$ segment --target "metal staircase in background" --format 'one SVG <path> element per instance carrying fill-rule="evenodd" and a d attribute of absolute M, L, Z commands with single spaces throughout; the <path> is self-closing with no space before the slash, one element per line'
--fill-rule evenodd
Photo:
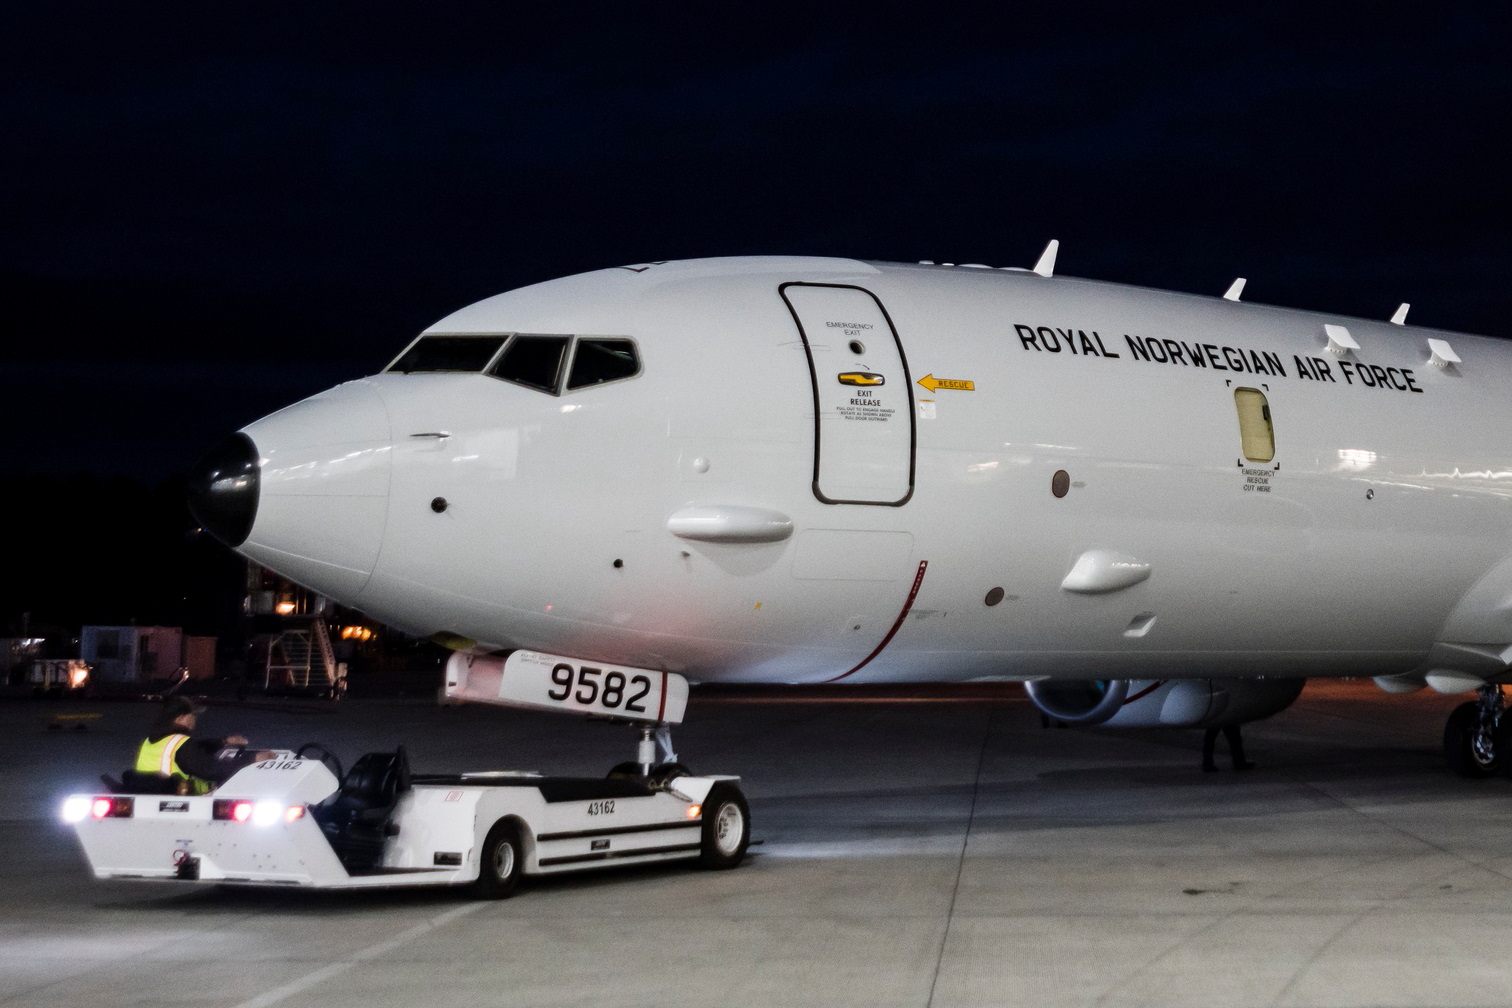
<path fill-rule="evenodd" d="M 337 662 L 327 626 L 323 620 L 315 618 L 306 627 L 285 629 L 269 639 L 265 669 L 264 689 L 269 692 L 288 689 L 311 693 L 324 693 L 334 697 L 339 696 L 345 685 L 345 669 Z"/>

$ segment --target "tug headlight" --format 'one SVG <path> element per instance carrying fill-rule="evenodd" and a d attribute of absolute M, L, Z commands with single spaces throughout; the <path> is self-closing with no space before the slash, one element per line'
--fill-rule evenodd
<path fill-rule="evenodd" d="M 62 804 L 61 815 L 63 820 L 68 823 L 78 823 L 89 815 L 93 801 L 87 796 L 71 796 Z"/>
<path fill-rule="evenodd" d="M 251 814 L 251 822 L 257 826 L 267 826 L 277 822 L 284 816 L 285 806 L 282 802 L 268 801 L 259 801 L 254 804 Z"/>

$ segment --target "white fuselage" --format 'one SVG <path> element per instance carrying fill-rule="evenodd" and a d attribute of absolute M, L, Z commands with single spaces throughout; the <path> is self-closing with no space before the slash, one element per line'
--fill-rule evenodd
<path fill-rule="evenodd" d="M 1486 669 L 1512 656 L 1512 346 L 1493 339 L 1016 271 L 788 257 L 672 262 L 599 271 L 501 294 L 440 320 L 429 334 L 568 334 L 633 340 L 639 374 L 554 395 L 480 373 L 385 373 L 338 387 L 246 427 L 262 459 L 256 520 L 241 552 L 302 584 L 409 632 L 672 672 L 700 681 L 888 681 L 1042 677 L 1401 674 L 1425 665 Z M 1234 389 L 1263 393 L 1274 426 L 1274 459 L 1242 443 Z M 1429 337 L 1449 342 L 1460 364 L 1430 365 Z M 1359 348 L 1330 353 L 1327 326 L 1342 327 Z M 1081 559 L 1090 587 L 1066 580 Z"/>

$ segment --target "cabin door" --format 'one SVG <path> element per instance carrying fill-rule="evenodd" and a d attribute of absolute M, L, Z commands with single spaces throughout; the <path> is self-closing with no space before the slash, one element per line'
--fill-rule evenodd
<path fill-rule="evenodd" d="M 827 504 L 905 505 L 914 490 L 915 414 L 906 357 L 890 318 L 875 294 L 852 285 L 789 283 L 779 289 L 794 318 L 807 355 L 815 408 L 815 429 L 812 488 L 817 498 Z"/>

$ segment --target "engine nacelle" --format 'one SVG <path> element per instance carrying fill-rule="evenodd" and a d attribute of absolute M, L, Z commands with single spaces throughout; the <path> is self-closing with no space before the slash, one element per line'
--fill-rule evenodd
<path fill-rule="evenodd" d="M 1210 728 L 1241 724 L 1269 717 L 1289 707 L 1301 692 L 1305 678 L 1216 678 L 1212 679 L 1149 680 L 1041 680 L 1025 684 L 1030 699 L 1041 712 L 1068 725 L 1131 728 L 1158 727 Z"/>

